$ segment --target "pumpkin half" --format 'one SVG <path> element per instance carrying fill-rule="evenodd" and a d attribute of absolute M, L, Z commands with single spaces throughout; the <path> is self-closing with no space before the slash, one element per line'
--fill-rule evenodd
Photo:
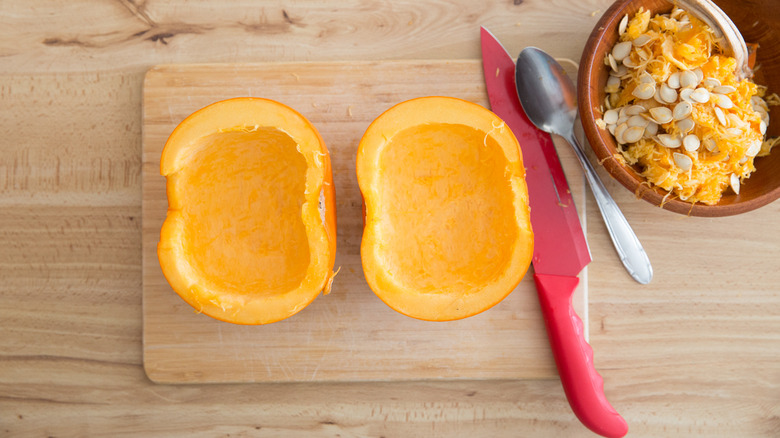
<path fill-rule="evenodd" d="M 329 291 L 336 250 L 335 196 L 328 151 L 316 129 L 299 113 L 279 102 L 257 98 L 236 98 L 215 103 L 192 114 L 175 129 L 164 146 L 161 159 L 161 172 L 167 181 L 168 210 L 158 246 L 158 257 L 163 273 L 174 291 L 198 311 L 219 320 L 240 324 L 263 324 L 278 321 L 297 313 L 323 292 Z"/>
<path fill-rule="evenodd" d="M 365 221 L 361 249 L 361 258 L 367 282 L 376 295 L 392 308 L 408 316 L 424 320 L 441 321 L 460 319 L 482 312 L 503 300 L 520 282 L 531 262 L 533 242 L 524 165 L 518 143 L 510 129 L 493 113 L 479 105 L 452 97 L 422 97 L 398 104 L 379 116 L 368 128 L 359 145 L 356 167 L 359 186 L 364 199 Z"/>

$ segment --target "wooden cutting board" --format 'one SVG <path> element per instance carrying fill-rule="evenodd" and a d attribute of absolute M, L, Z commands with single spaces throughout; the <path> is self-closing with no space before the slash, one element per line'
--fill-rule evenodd
<path fill-rule="evenodd" d="M 143 339 L 145 370 L 152 381 L 171 383 L 300 381 L 416 380 L 427 379 L 508 379 L 557 378 L 530 270 L 516 290 L 499 305 L 474 317 L 452 322 L 425 322 L 406 317 L 390 309 L 373 294 L 364 279 L 359 253 L 362 232 L 361 199 L 355 174 L 355 158 L 358 142 L 370 122 L 390 106 L 411 98 L 429 95 L 450 95 L 488 106 L 480 61 L 228 64 L 212 65 L 168 65 L 152 68 L 145 77 L 143 96 Z M 189 113 L 216 101 L 237 96 L 254 96 L 275 99 L 297 109 L 316 126 L 330 149 L 337 196 L 338 230 L 336 267 L 341 267 L 329 295 L 321 296 L 293 318 L 265 326 L 242 326 L 219 322 L 197 312 L 175 294 L 164 279 L 155 252 L 166 211 L 165 179 L 159 175 L 160 152 L 169 134 Z M 584 195 L 581 174 L 568 147 L 557 145 L 582 217 Z M 574 299 L 577 314 L 586 316 L 586 271 Z"/>

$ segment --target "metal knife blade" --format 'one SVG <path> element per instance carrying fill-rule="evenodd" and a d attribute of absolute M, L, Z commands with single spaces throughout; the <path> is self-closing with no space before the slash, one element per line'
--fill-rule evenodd
<path fill-rule="evenodd" d="M 526 172 L 535 248 L 533 260 L 535 282 L 553 354 L 565 393 L 573 411 L 583 424 L 593 431 L 604 436 L 618 438 L 626 435 L 628 427 L 625 421 L 608 402 L 603 392 L 603 380 L 594 367 L 592 349 L 585 340 L 582 322 L 573 310 L 571 296 L 579 281 L 578 274 L 592 260 L 567 182 L 550 135 L 536 128 L 528 119 L 520 104 L 515 85 L 515 62 L 490 32 L 482 27 L 481 34 L 484 77 L 492 111 L 504 120 L 520 142 Z"/>

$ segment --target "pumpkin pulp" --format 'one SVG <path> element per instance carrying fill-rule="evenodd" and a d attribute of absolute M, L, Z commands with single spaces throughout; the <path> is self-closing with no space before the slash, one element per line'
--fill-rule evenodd
<path fill-rule="evenodd" d="M 506 167 L 506 159 L 494 139 L 490 138 L 482 145 L 486 133 L 464 125 L 434 124 L 409 128 L 396 134 L 386 146 L 379 158 L 384 182 L 376 200 L 378 209 L 387 211 L 387 216 L 380 219 L 382 229 L 403 230 L 406 237 L 388 245 L 385 266 L 393 272 L 400 283 L 413 284 L 420 292 L 445 294 L 464 289 L 473 289 L 500 276 L 507 267 L 511 248 L 503 243 L 516 241 L 518 233 L 515 226 L 510 182 L 503 173 L 494 171 Z"/>
<path fill-rule="evenodd" d="M 199 276 L 212 279 L 214 286 L 238 294 L 271 295 L 288 291 L 296 287 L 305 275 L 310 256 L 305 227 L 299 213 L 304 202 L 306 163 L 303 155 L 296 151 L 294 140 L 276 128 L 261 128 L 254 132 L 234 131 L 213 134 L 203 139 L 203 148 L 189 160 L 178 176 L 178 183 L 187 189 L 181 191 L 181 206 L 185 224 L 183 245 L 190 262 Z M 196 257 L 205 253 L 209 257 Z"/>
<path fill-rule="evenodd" d="M 323 290 L 327 294 L 335 258 L 335 203 L 327 151 L 316 131 L 302 116 L 279 103 L 263 99 L 241 98 L 218 102 L 195 113 L 179 125 L 166 144 L 161 162 L 162 173 L 167 177 L 168 213 L 162 228 L 158 254 L 163 272 L 174 290 L 197 310 L 217 319 L 242 324 L 260 324 L 273 322 L 293 315 L 305 307 Z"/>

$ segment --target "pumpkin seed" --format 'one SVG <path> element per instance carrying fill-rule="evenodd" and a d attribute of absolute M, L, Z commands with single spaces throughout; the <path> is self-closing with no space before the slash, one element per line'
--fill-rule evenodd
<path fill-rule="evenodd" d="M 640 74 L 639 78 L 639 82 L 642 83 L 655 83 L 655 80 L 652 75 L 646 72 L 644 72 Z"/>
<path fill-rule="evenodd" d="M 650 121 L 646 127 L 645 130 L 645 136 L 648 137 L 656 135 L 658 130 L 658 125 L 655 121 Z"/>
<path fill-rule="evenodd" d="M 627 26 L 628 22 L 628 15 L 626 14 L 621 20 L 618 27 L 619 35 L 623 35 L 626 31 Z"/>
<path fill-rule="evenodd" d="M 719 107 L 715 107 L 714 110 L 717 118 L 721 125 L 726 126 L 728 126 L 728 121 L 723 110 Z"/>
<path fill-rule="evenodd" d="M 675 72 L 671 74 L 670 75 L 667 80 L 667 85 L 671 88 L 676 89 L 680 88 L 681 84 L 680 83 L 680 74 L 679 72 Z"/>
<path fill-rule="evenodd" d="M 743 130 L 747 128 L 749 125 L 744 121 L 736 114 L 732 113 L 728 113 L 730 114 L 727 114 L 727 118 L 729 121 L 729 125 L 742 128 Z"/>
<path fill-rule="evenodd" d="M 760 140 L 754 140 L 750 145 L 747 151 L 746 150 L 746 155 L 750 157 L 755 157 L 761 149 L 762 143 Z"/>
<path fill-rule="evenodd" d="M 686 171 L 691 170 L 693 162 L 691 158 L 685 154 L 674 152 L 673 155 L 673 159 L 675 163 L 681 170 Z"/>
<path fill-rule="evenodd" d="M 703 79 L 701 83 L 704 87 L 705 86 L 713 88 L 718 87 L 722 84 L 721 83 L 717 78 L 709 77 L 704 79 Z"/>
<path fill-rule="evenodd" d="M 620 97 L 618 93 L 610 93 L 609 95 L 610 103 L 611 107 L 615 107 L 619 101 Z"/>
<path fill-rule="evenodd" d="M 649 110 L 650 113 L 654 121 L 659 124 L 663 124 L 668 123 L 673 120 L 673 116 L 672 112 L 669 108 L 665 107 L 657 107 Z"/>
<path fill-rule="evenodd" d="M 729 97 L 723 94 L 713 94 L 712 97 L 714 98 L 716 105 L 724 109 L 728 109 L 734 107 L 733 103 Z"/>
<path fill-rule="evenodd" d="M 684 71 L 680 73 L 680 86 L 684 88 L 690 88 L 695 87 L 698 83 L 696 74 L 690 71 Z"/>
<path fill-rule="evenodd" d="M 765 114 L 767 114 L 767 109 L 766 111 L 763 107 L 757 106 L 759 107 L 754 107 L 753 110 L 762 116 Z"/>
<path fill-rule="evenodd" d="M 617 121 L 619 116 L 619 112 L 614 109 L 610 109 L 603 114 L 603 119 L 605 123 L 610 124 L 615 124 Z"/>
<path fill-rule="evenodd" d="M 649 83 L 641 83 L 632 91 L 632 95 L 640 99 L 648 99 L 652 97 L 655 93 L 656 89 L 655 88 L 655 84 Z"/>
<path fill-rule="evenodd" d="M 693 107 L 691 103 L 686 101 L 682 101 L 675 105 L 673 112 L 673 120 L 680 120 L 684 119 L 690 115 L 691 115 Z"/>
<path fill-rule="evenodd" d="M 736 174 L 732 173 L 730 176 L 730 185 L 733 191 L 738 195 L 740 191 L 740 179 Z"/>
<path fill-rule="evenodd" d="M 710 93 L 706 88 L 700 87 L 697 88 L 691 93 L 690 98 L 696 102 L 701 103 L 707 103 L 710 99 Z"/>
<path fill-rule="evenodd" d="M 674 136 L 670 134 L 661 134 L 657 136 L 657 138 L 659 143 L 663 146 L 669 148 L 678 148 L 681 144 L 681 140 L 678 136 Z"/>
<path fill-rule="evenodd" d="M 610 75 L 607 81 L 605 89 L 605 92 L 610 93 L 619 91 L 621 82 L 620 78 L 616 76 L 612 75 Z"/>
<path fill-rule="evenodd" d="M 669 86 L 664 82 L 660 87 L 659 91 L 659 95 L 662 100 L 667 103 L 673 103 L 677 101 L 677 91 Z"/>
<path fill-rule="evenodd" d="M 727 85 L 723 86 L 722 85 L 718 85 L 718 86 L 713 87 L 713 92 L 723 94 L 728 94 L 738 91 L 735 87 Z"/>
<path fill-rule="evenodd" d="M 689 118 L 685 118 L 676 122 L 677 127 L 680 131 L 682 134 L 686 134 L 693 130 L 695 126 L 695 122 L 693 120 Z"/>
<path fill-rule="evenodd" d="M 759 129 L 761 134 L 764 135 L 766 134 L 767 128 L 767 123 L 763 120 L 761 120 L 759 124 Z"/>
<path fill-rule="evenodd" d="M 682 142 L 685 150 L 692 152 L 698 150 L 700 146 L 700 140 L 697 136 L 693 134 L 689 134 L 684 137 Z"/>
<path fill-rule="evenodd" d="M 628 74 L 628 70 L 627 67 L 621 64 L 619 64 L 615 73 L 615 75 L 616 75 L 622 78 L 623 77 L 624 77 Z"/>
<path fill-rule="evenodd" d="M 623 138 L 626 143 L 633 143 L 639 141 L 642 137 L 644 133 L 645 128 L 641 126 L 629 126 L 623 133 Z"/>
<path fill-rule="evenodd" d="M 624 123 L 617 126 L 614 134 L 617 141 L 621 144 L 625 144 L 624 135 L 625 132 L 628 128 L 628 124 Z"/>
<path fill-rule="evenodd" d="M 626 57 L 622 60 L 622 64 L 627 67 L 635 69 L 635 68 L 639 67 L 640 64 L 634 61 L 633 61 L 631 57 Z"/>
<path fill-rule="evenodd" d="M 626 123 L 627 123 L 629 127 L 642 127 L 643 129 L 649 124 L 649 120 L 648 120 L 644 117 L 640 115 L 634 115 L 629 118 Z"/>
<path fill-rule="evenodd" d="M 618 65 L 614 57 L 610 52 L 607 57 L 609 65 L 610 65 L 613 70 L 617 72 L 618 68 Z"/>
<path fill-rule="evenodd" d="M 632 47 L 632 43 L 629 41 L 625 41 L 615 44 L 611 53 L 616 61 L 621 61 L 626 58 L 630 54 Z"/>
<path fill-rule="evenodd" d="M 768 123 L 769 121 L 769 116 L 768 111 L 765 110 L 759 107 L 759 109 L 755 111 L 760 115 L 760 116 L 762 120 Z"/>
<path fill-rule="evenodd" d="M 653 100 L 662 105 L 666 105 L 666 103 L 661 97 L 660 93 L 660 89 L 656 89 L 656 90 L 653 96 Z"/>
<path fill-rule="evenodd" d="M 646 111 L 646 108 L 640 105 L 633 105 L 625 107 L 625 115 L 632 116 L 640 114 Z"/>
<path fill-rule="evenodd" d="M 686 89 L 682 89 L 679 93 L 680 99 L 687 102 L 692 103 L 694 102 L 691 96 L 694 90 L 691 88 L 684 88 Z"/>
<path fill-rule="evenodd" d="M 651 35 L 646 34 L 642 34 L 635 38 L 632 42 L 632 43 L 634 47 L 641 47 L 645 45 L 650 42 L 652 39 Z"/>
<path fill-rule="evenodd" d="M 708 138 L 704 140 L 704 146 L 709 152 L 714 153 L 718 153 L 719 149 L 715 140 L 711 138 Z"/>
<path fill-rule="evenodd" d="M 697 79 L 697 84 L 701 82 L 703 80 L 704 76 L 703 72 L 701 68 L 697 68 L 693 70 L 693 72 Z"/>
<path fill-rule="evenodd" d="M 752 97 L 751 98 L 751 104 L 754 108 L 755 109 L 761 108 L 765 111 L 768 111 L 768 105 L 764 99 L 758 96 L 754 96 Z"/>

